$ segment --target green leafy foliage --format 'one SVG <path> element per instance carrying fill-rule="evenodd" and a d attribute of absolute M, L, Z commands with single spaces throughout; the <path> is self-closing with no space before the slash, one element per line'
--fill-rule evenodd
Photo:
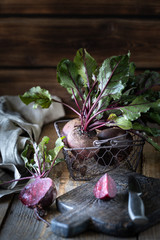
<path fill-rule="evenodd" d="M 43 89 L 42 89 L 38 86 L 36 87 L 34 87 L 30 89 L 30 90 L 26 92 L 21 96 L 20 97 L 21 100 L 27 105 L 33 102 L 34 102 L 34 106 L 32 107 L 37 108 L 39 106 L 41 106 L 43 108 L 47 108 L 51 105 L 52 101 L 51 95 L 50 94 L 47 90 Z"/>
<path fill-rule="evenodd" d="M 95 72 L 97 68 L 97 64 L 95 60 L 86 50 L 81 48 L 81 49 L 78 50 L 76 55 L 74 59 L 74 62 L 78 70 L 79 75 L 82 77 L 83 81 L 83 85 L 85 88 L 90 87 L 91 87 L 93 82 L 92 77 Z"/>
<path fill-rule="evenodd" d="M 64 59 L 58 64 L 57 69 L 57 79 L 61 86 L 65 87 L 70 94 L 73 94 L 73 91 L 77 98 L 78 96 L 77 91 L 80 95 L 81 90 L 80 90 L 83 86 L 83 81 L 78 72 L 78 70 L 75 63 L 70 61 L 71 60 Z"/>
<path fill-rule="evenodd" d="M 116 57 L 112 57 L 105 60 L 99 70 L 99 75 L 98 73 L 97 79 L 99 83 L 98 87 L 101 93 L 101 91 L 103 92 L 102 97 L 105 96 L 109 97 L 110 95 L 115 101 L 115 99 L 119 99 L 119 98 L 122 94 L 122 90 L 123 90 L 125 86 L 129 76 L 129 54 L 127 55 Z"/>
<path fill-rule="evenodd" d="M 71 96 L 75 101 L 76 106 L 78 110 L 72 108 L 64 103 L 64 104 L 78 114 L 81 119 L 82 125 L 81 127 L 83 131 L 90 131 L 103 126 L 117 126 L 126 130 L 140 131 L 142 133 L 147 133 L 142 135 L 147 139 L 148 136 L 160 136 L 160 132 L 157 130 L 150 127 L 153 123 L 160 125 L 160 91 L 154 91 L 153 88 L 160 85 L 160 74 L 156 72 L 147 70 L 143 73 L 136 75 L 135 73 L 136 67 L 134 63 L 130 61 L 130 52 L 124 55 L 118 56 L 113 56 L 104 60 L 104 61 L 99 67 L 96 61 L 86 50 L 81 48 L 77 52 L 73 60 L 64 59 L 57 65 L 57 79 L 60 85 L 67 89 Z M 51 103 L 51 97 L 47 91 L 38 87 L 28 92 L 20 98 L 27 104 L 34 101 L 36 105 L 47 106 Z M 157 149 L 157 145 L 153 144 L 154 140 L 147 140 Z M 110 116 L 115 116 L 111 120 Z"/>
<path fill-rule="evenodd" d="M 26 145 L 22 153 L 21 154 L 22 159 L 24 160 L 25 166 L 29 171 L 34 173 L 36 175 L 42 175 L 47 173 L 48 170 L 49 172 L 51 168 L 60 162 L 64 160 L 64 159 L 57 158 L 58 155 L 60 151 L 64 146 L 64 144 L 62 140 L 64 139 L 64 137 L 58 138 L 55 143 L 55 147 L 53 149 L 47 150 L 47 145 L 49 141 L 49 137 L 45 136 L 44 136 L 39 144 L 35 143 L 36 142 L 31 142 Z"/>

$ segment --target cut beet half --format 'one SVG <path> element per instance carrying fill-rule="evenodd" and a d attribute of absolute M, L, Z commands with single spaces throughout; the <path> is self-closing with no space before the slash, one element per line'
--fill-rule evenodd
<path fill-rule="evenodd" d="M 99 179 L 94 188 L 93 192 L 96 198 L 100 199 L 104 199 L 113 198 L 116 196 L 117 191 L 116 184 L 113 178 L 106 173 L 107 174 L 105 174 Z"/>

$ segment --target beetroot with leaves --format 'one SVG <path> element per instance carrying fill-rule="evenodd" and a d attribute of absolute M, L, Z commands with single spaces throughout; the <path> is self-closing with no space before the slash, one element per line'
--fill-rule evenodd
<path fill-rule="evenodd" d="M 117 127 L 126 131 L 127 130 L 142 137 L 160 151 L 160 147 L 151 137 L 160 136 L 160 130 L 157 128 L 152 128 L 153 123 L 160 125 L 160 91 L 153 91 L 152 87 L 160 85 L 160 75 L 156 72 L 145 71 L 144 73 L 137 75 L 135 73 L 135 64 L 130 61 L 130 53 L 119 56 L 113 56 L 105 60 L 100 67 L 94 58 L 84 49 L 79 49 L 76 54 L 75 58 L 71 61 L 68 59 L 64 59 L 57 65 L 57 79 L 60 85 L 64 87 L 71 95 L 75 102 L 75 109 L 67 104 L 62 102 L 67 107 L 71 109 L 79 117 L 79 132 L 76 138 L 74 132 L 77 127 L 74 121 L 69 123 L 70 127 L 68 128 L 67 133 L 65 132 L 66 126 L 64 128 L 64 133 L 66 137 L 66 141 L 69 147 L 73 147 L 75 142 L 79 142 L 75 147 L 82 147 L 85 138 L 85 147 L 90 147 L 90 140 L 97 129 Z M 57 101 L 50 95 L 48 91 L 37 86 L 32 88 L 22 96 L 20 96 L 21 100 L 27 105 L 31 102 L 35 102 L 35 106 L 39 105 L 44 108 L 49 107 L 52 101 Z"/>
<path fill-rule="evenodd" d="M 58 138 L 55 144 L 55 148 L 48 151 L 46 145 L 50 139 L 45 136 L 39 144 L 32 142 L 28 143 L 22 153 L 21 156 L 25 163 L 25 166 L 28 170 L 31 176 L 30 176 L 7 182 L 8 183 L 12 183 L 10 182 L 25 180 L 30 179 L 30 182 L 20 191 L 19 198 L 24 205 L 29 208 L 33 209 L 37 219 L 45 221 L 47 223 L 42 217 L 44 216 L 47 208 L 53 203 L 57 196 L 57 190 L 55 185 L 52 179 L 48 177 L 51 170 L 56 164 L 64 159 L 57 158 L 59 151 L 64 147 L 63 141 L 62 143 L 63 138 Z M 0 183 L 3 184 L 5 183 Z"/>

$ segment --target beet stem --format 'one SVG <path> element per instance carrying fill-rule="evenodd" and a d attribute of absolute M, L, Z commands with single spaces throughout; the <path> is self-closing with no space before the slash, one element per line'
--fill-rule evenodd
<path fill-rule="evenodd" d="M 84 111 L 86 107 L 86 104 L 94 88 L 98 82 L 99 81 L 95 81 L 88 94 L 87 95 L 87 96 L 83 105 L 82 111 Z"/>
<path fill-rule="evenodd" d="M 46 223 L 49 228 L 51 224 L 46 220 L 40 216 L 36 208 L 34 210 L 34 214 L 36 218 L 37 219 L 44 222 L 45 223 Z"/>
<path fill-rule="evenodd" d="M 106 125 L 106 122 L 102 123 L 100 125 L 98 124 L 93 127 L 90 128 L 89 131 L 94 131 L 94 130 L 102 127 Z"/>
<path fill-rule="evenodd" d="M 71 74 L 68 68 L 68 71 L 70 75 L 70 77 L 74 84 L 78 94 L 82 101 L 83 103 L 84 101 L 84 99 L 82 94 L 76 83 Z M 67 65 L 67 67 L 68 67 L 68 66 Z"/>
<path fill-rule="evenodd" d="M 41 165 L 37 152 L 38 152 L 36 148 L 34 142 L 33 144 L 33 148 L 34 146 L 35 154 L 34 152 L 35 158 L 33 159 L 35 159 L 38 165 L 38 175 L 41 175 Z"/>
<path fill-rule="evenodd" d="M 52 97 L 52 101 L 63 104 L 63 105 L 67 107 L 77 114 L 79 116 L 81 116 L 79 112 L 77 111 L 72 107 L 65 103 L 61 101 L 56 100 L 53 98 Z"/>
<path fill-rule="evenodd" d="M 85 132 L 87 129 L 88 125 L 94 117 L 98 115 L 99 114 L 96 114 L 92 117 L 90 119 L 90 116 L 97 105 L 99 101 L 101 98 L 101 97 L 110 81 L 112 77 L 120 62 L 121 61 L 119 61 L 114 68 L 111 74 L 111 75 L 108 80 L 103 89 L 97 98 L 95 102 L 90 109 L 86 119 L 86 122 L 84 128 Z M 103 112 L 105 111 L 101 111 L 99 113 Z"/>
<path fill-rule="evenodd" d="M 74 97 L 74 100 L 79 110 L 80 112 L 81 110 L 77 100 L 73 89 L 72 88 L 72 93 Z"/>
<path fill-rule="evenodd" d="M 33 172 L 31 172 L 31 170 L 27 166 L 25 166 L 29 173 L 30 173 L 32 176 L 36 177 L 36 174 L 33 173 Z M 36 172 L 38 172 L 36 171 Z M 37 174 L 38 174 L 38 173 Z"/>
<path fill-rule="evenodd" d="M 49 170 L 46 172 L 43 173 L 47 175 L 44 175 L 47 177 L 51 171 L 55 163 L 56 158 L 55 158 L 52 163 Z"/>
<path fill-rule="evenodd" d="M 2 183 L 0 183 L 0 186 L 6 184 L 13 183 L 13 182 L 25 180 L 29 179 L 33 179 L 36 177 L 34 176 L 27 176 L 29 177 L 18 178 L 20 179 L 15 179 L 8 181 L 6 181 Z"/>

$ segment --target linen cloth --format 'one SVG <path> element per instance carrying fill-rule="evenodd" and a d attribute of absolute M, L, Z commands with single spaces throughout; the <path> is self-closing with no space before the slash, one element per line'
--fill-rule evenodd
<path fill-rule="evenodd" d="M 30 139 L 37 142 L 39 138 L 42 128 L 45 124 L 49 123 L 65 116 L 64 108 L 63 108 L 62 104 L 54 102 L 51 105 L 48 109 L 43 109 L 39 107 L 37 109 L 33 109 L 33 104 L 26 105 L 20 100 L 19 96 L 1 96 L 0 99 L 0 181 L 7 181 L 13 179 L 18 179 L 26 173 L 26 169 L 24 165 L 24 162 L 20 156 L 20 155 L 24 148 L 27 141 Z M 0 185 L 0 197 L 15 192 L 19 191 L 22 187 L 21 183 L 14 182 L 8 185 Z M 54 99 L 61 101 L 57 96 L 53 96 Z"/>

